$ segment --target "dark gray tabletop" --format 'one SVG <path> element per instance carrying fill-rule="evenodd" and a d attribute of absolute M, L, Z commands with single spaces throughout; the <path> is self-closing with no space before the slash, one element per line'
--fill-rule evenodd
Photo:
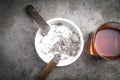
<path fill-rule="evenodd" d="M 72 64 L 68 66 L 55 68 L 53 72 L 51 73 L 47 79 L 48 80 L 120 80 L 120 61 L 109 61 L 96 57 L 91 56 L 89 53 L 89 41 L 90 41 L 89 37 L 90 33 L 94 31 L 102 24 L 109 21 L 115 21 L 120 22 L 120 1 L 118 0 L 0 0 L 0 80 L 37 80 L 38 77 L 40 73 L 46 64 L 46 63 L 41 60 L 37 54 L 35 50 L 34 44 L 34 40 L 36 32 L 39 27 L 35 22 L 34 20 L 29 17 L 26 13 L 24 9 L 28 4 L 32 4 L 38 11 L 43 17 L 46 21 L 53 18 L 60 17 L 68 19 L 72 21 L 79 26 L 81 30 L 83 33 L 85 44 L 85 46 L 82 54 L 77 61 Z"/>

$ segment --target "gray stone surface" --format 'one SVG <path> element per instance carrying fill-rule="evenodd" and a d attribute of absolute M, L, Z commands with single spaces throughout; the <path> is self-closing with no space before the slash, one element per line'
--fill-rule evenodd
<path fill-rule="evenodd" d="M 48 80 L 120 80 L 120 61 L 107 61 L 103 59 L 96 57 L 91 56 L 90 57 L 88 47 L 89 49 L 89 34 L 94 31 L 102 24 L 109 21 L 115 21 L 120 22 L 120 1 L 118 0 L 0 0 L 0 80 L 37 80 L 39 74 L 42 70 L 43 68 L 46 64 L 40 59 L 35 50 L 34 44 L 34 40 L 35 34 L 37 30 L 39 27 L 26 13 L 24 9 L 28 4 L 31 4 L 35 6 L 35 7 L 43 17 L 46 21 L 52 18 L 59 17 L 67 18 L 68 19 L 72 21 L 79 26 L 81 30 L 83 33 L 85 43 L 85 47 L 84 48 L 83 53 L 77 61 L 72 64 L 68 66 L 62 67 L 58 67 L 51 73 L 47 79 Z"/>

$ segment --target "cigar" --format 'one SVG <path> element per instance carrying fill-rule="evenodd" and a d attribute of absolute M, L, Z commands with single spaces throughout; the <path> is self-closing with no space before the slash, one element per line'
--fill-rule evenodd
<path fill-rule="evenodd" d="M 26 9 L 27 14 L 33 18 L 39 26 L 41 29 L 42 30 L 41 33 L 42 36 L 46 36 L 48 33 L 50 28 L 48 24 L 46 22 L 38 12 L 32 5 L 28 5 L 25 9 Z"/>

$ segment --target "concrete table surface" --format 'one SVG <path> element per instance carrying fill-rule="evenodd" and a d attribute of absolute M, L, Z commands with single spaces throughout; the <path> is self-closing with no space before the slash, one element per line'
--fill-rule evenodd
<path fill-rule="evenodd" d="M 46 64 L 46 63 L 41 60 L 37 54 L 35 50 L 34 43 L 35 34 L 39 27 L 32 18 L 29 17 L 26 13 L 24 9 L 28 4 L 32 4 L 38 11 L 43 17 L 46 21 L 53 18 L 60 17 L 68 19 L 72 21 L 79 26 L 81 30 L 83 33 L 85 44 L 85 46 L 82 54 L 77 61 L 72 64 L 68 66 L 55 68 L 53 72 L 51 73 L 47 79 L 48 80 L 120 80 L 120 61 L 109 61 L 96 57 L 90 56 L 89 53 L 89 41 L 90 41 L 89 37 L 90 33 L 94 31 L 102 24 L 109 21 L 115 21 L 120 22 L 120 1 L 118 0 L 0 0 L 0 80 L 37 80 L 40 73 Z"/>

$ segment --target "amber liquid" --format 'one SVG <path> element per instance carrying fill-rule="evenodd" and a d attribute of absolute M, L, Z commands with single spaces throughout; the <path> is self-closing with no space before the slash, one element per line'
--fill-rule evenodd
<path fill-rule="evenodd" d="M 120 59 L 120 30 L 110 27 L 106 26 L 102 26 L 102 28 L 98 29 L 98 30 L 94 35 L 94 37 L 92 37 L 90 45 L 90 54 L 96 56 L 101 56 L 101 57 L 109 60 L 113 60 Z"/>

